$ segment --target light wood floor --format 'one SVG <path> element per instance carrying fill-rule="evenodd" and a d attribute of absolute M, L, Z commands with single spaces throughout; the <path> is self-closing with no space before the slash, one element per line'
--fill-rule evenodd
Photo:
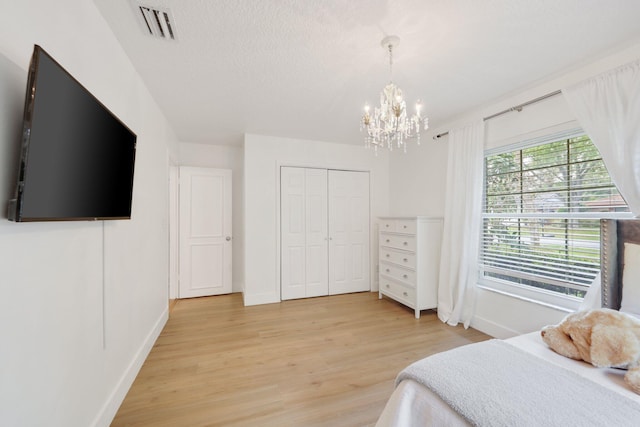
<path fill-rule="evenodd" d="M 111 426 L 189 426 L 367 426 L 375 423 L 393 389 L 394 378 L 403 367 L 428 355 L 473 342 L 483 341 L 489 337 L 475 330 L 448 326 L 440 322 L 434 311 L 423 311 L 419 321 L 414 318 L 413 311 L 391 300 L 378 300 L 377 293 L 362 293 L 289 301 L 278 304 L 244 307 L 240 294 L 177 301 L 168 321 L 115 418 Z"/>

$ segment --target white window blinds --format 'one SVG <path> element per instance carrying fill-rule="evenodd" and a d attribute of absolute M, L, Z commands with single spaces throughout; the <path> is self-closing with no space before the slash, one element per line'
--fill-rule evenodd
<path fill-rule="evenodd" d="M 575 296 L 582 297 L 600 269 L 600 253 L 599 218 L 615 216 L 615 212 L 628 212 L 627 205 L 612 182 L 598 151 L 586 135 L 559 139 L 496 154 L 490 154 L 485 157 L 485 194 L 483 214 L 483 230 L 481 260 L 481 273 L 485 278 L 519 284 Z"/>

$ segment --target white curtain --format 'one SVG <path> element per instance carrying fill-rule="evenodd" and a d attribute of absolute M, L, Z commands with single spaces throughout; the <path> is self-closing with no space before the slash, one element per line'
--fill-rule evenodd
<path fill-rule="evenodd" d="M 562 91 L 576 118 L 598 149 L 613 181 L 626 201 L 630 209 L 636 216 L 640 216 L 640 60 L 631 63 L 564 89 Z"/>
<path fill-rule="evenodd" d="M 475 288 L 478 277 L 478 265 L 483 185 L 484 122 L 482 121 L 448 132 L 448 152 L 446 196 L 438 294 L 438 316 L 443 322 L 455 326 L 461 321 L 467 329 L 471 320 L 475 303 Z"/>

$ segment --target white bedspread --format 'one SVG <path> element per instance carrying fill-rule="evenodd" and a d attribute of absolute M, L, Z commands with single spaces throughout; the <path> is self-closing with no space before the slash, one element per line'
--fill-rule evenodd
<path fill-rule="evenodd" d="M 442 399 L 426 388 L 414 381 L 406 380 L 400 383 L 389 400 L 377 424 L 378 427 L 391 426 L 403 426 L 434 425 L 453 426 L 468 425 L 467 421 L 448 406 Z M 536 332 L 511 339 L 506 342 L 552 364 L 561 367 L 599 384 L 616 393 L 621 399 L 625 399 L 625 404 L 631 404 L 632 408 L 640 404 L 640 395 L 635 394 L 625 386 L 622 379 L 624 371 L 609 369 L 599 369 L 583 362 L 574 361 L 561 356 L 548 349 Z M 616 407 L 603 408 L 603 413 L 616 413 Z M 604 425 L 601 417 L 599 423 L 594 420 L 590 425 Z M 636 420 L 629 420 L 629 425 L 635 425 Z M 484 386 L 489 390 L 492 385 L 489 383 Z M 549 393 L 554 391 L 552 386 Z"/>
<path fill-rule="evenodd" d="M 640 404 L 640 395 L 632 391 L 624 382 L 623 378 L 626 372 L 624 370 L 609 368 L 597 368 L 590 364 L 582 361 L 576 361 L 560 355 L 549 349 L 547 345 L 543 342 L 539 332 L 533 332 L 506 340 L 506 342 L 554 364 L 574 372 L 597 383 L 614 391 L 619 394 Z M 640 419 L 637 424 L 640 425 Z"/>

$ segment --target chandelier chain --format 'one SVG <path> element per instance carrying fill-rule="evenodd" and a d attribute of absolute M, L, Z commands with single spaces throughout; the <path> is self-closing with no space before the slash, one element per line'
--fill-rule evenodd
<path fill-rule="evenodd" d="M 389 57 L 389 81 L 392 82 L 393 80 L 393 46 L 391 43 L 388 45 Z"/>

